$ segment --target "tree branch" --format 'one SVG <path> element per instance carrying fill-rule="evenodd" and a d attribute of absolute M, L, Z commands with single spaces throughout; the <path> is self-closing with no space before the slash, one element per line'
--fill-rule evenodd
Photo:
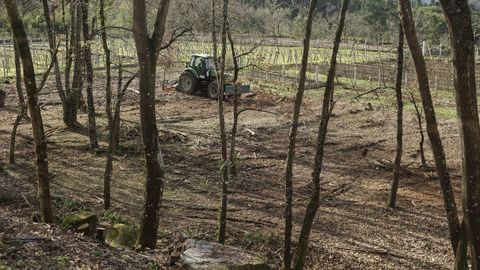
<path fill-rule="evenodd" d="M 159 3 L 159 7 L 158 9 L 155 23 L 153 32 L 150 41 L 154 43 L 151 45 L 153 45 L 155 49 L 155 54 L 157 55 L 160 50 L 162 42 L 164 37 L 166 21 L 169 8 L 170 0 L 163 0 Z"/>
<path fill-rule="evenodd" d="M 193 28 L 193 25 L 190 26 L 186 28 L 184 28 L 179 32 L 178 33 L 179 28 L 178 28 L 173 31 L 169 40 L 167 43 L 160 47 L 159 51 L 164 50 L 170 47 L 177 39 L 186 34 L 192 32 Z"/>
<path fill-rule="evenodd" d="M 48 68 L 44 73 L 41 80 L 40 84 L 37 89 L 38 93 L 40 93 L 44 86 L 52 69 L 55 65 L 55 60 L 59 47 L 61 43 L 59 42 L 58 42 L 55 50 L 52 55 L 50 63 Z"/>

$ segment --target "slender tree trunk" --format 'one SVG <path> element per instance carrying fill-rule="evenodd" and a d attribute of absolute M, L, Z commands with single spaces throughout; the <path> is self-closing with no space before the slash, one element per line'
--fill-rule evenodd
<path fill-rule="evenodd" d="M 81 10 L 77 1 L 72 1 L 70 4 L 70 15 L 71 19 L 70 22 L 71 26 L 70 33 L 70 47 L 67 48 L 67 54 L 65 76 L 66 93 L 64 121 L 67 126 L 71 128 L 77 128 L 77 116 L 82 94 L 84 71 L 84 55 L 81 46 L 82 21 Z M 73 65 L 73 76 L 70 87 L 70 74 L 72 63 Z"/>
<path fill-rule="evenodd" d="M 15 41 L 13 45 L 14 49 L 14 57 L 16 80 L 16 87 L 18 98 L 18 111 L 17 116 L 14 123 L 11 135 L 10 145 L 9 162 L 14 165 L 15 162 L 15 152 L 16 136 L 19 124 L 23 118 L 26 118 L 26 108 L 25 99 L 22 87 L 22 71 L 21 60 L 19 50 Z"/>
<path fill-rule="evenodd" d="M 411 97 L 411 100 L 415 110 L 417 118 L 417 121 L 419 129 L 420 135 L 419 148 L 421 163 L 421 167 L 423 168 L 427 168 L 427 165 L 424 150 L 424 143 L 425 139 L 423 129 L 422 118 L 422 114 L 419 108 L 418 107 L 414 96 L 413 93 L 410 93 Z"/>
<path fill-rule="evenodd" d="M 63 113 L 65 113 L 65 92 L 63 87 L 59 64 L 57 54 L 55 53 L 56 49 L 56 38 L 55 29 L 51 20 L 50 11 L 48 0 L 42 0 L 44 15 L 47 31 L 49 44 L 50 54 L 54 63 L 54 69 L 56 88 L 62 104 L 63 109 Z"/>
<path fill-rule="evenodd" d="M 111 182 L 113 166 L 113 156 L 116 149 L 114 138 L 115 138 L 114 133 L 116 123 L 113 121 L 111 104 L 108 104 L 109 109 L 106 113 L 111 115 L 108 117 L 109 125 L 109 141 L 107 152 L 107 162 L 104 174 L 104 208 L 109 210 L 111 203 Z M 118 81 L 119 93 L 122 83 L 122 66 L 120 62 L 118 73 Z M 107 95 L 110 94 L 112 93 L 107 93 Z M 109 99 L 111 100 L 111 95 Z"/>
<path fill-rule="evenodd" d="M 225 76 L 224 77 L 225 70 L 227 42 L 228 20 L 228 10 L 229 0 L 223 0 L 222 18 L 222 38 L 221 40 L 222 44 L 220 60 L 220 72 L 218 75 L 219 79 L 218 88 L 218 108 L 219 124 L 221 145 L 222 157 L 220 169 L 222 177 L 221 188 L 221 203 L 219 219 L 218 242 L 224 245 L 226 236 L 227 209 L 228 199 L 228 192 L 229 170 L 230 165 L 227 153 L 227 141 L 225 125 L 223 102 L 224 98 L 224 94 Z"/>
<path fill-rule="evenodd" d="M 466 220 L 463 220 L 460 227 L 460 235 L 456 253 L 455 258 L 455 270 L 468 270 L 468 238 L 466 230 L 465 221 Z M 473 262 L 472 267 L 474 264 Z"/>
<path fill-rule="evenodd" d="M 22 85 L 22 72 L 21 59 L 19 49 L 17 44 L 14 40 L 14 37 L 12 37 L 13 42 L 14 54 L 15 73 L 16 81 L 16 87 L 18 98 L 18 111 L 21 112 L 26 105 L 25 100 L 25 98 Z"/>
<path fill-rule="evenodd" d="M 112 175 L 113 165 L 113 156 L 116 149 L 116 145 L 114 139 L 115 135 L 113 132 L 116 128 L 116 122 L 114 122 L 109 124 L 109 136 L 107 154 L 107 162 L 104 174 L 104 208 L 109 210 L 111 202 L 111 191 L 110 193 Z M 118 77 L 118 97 L 115 105 L 114 112 L 114 119 L 116 119 L 119 115 L 124 95 L 128 87 L 137 75 L 138 74 L 134 74 L 123 86 L 122 73 L 122 67 L 120 62 Z"/>
<path fill-rule="evenodd" d="M 144 211 L 140 231 L 139 242 L 142 248 L 149 248 L 154 249 L 156 246 L 157 234 L 159 222 L 159 215 L 160 205 L 163 193 L 163 186 L 165 175 L 163 158 L 158 139 L 158 132 L 156 123 L 155 102 L 155 87 L 156 65 L 163 38 L 165 31 L 165 27 L 170 1 L 164 0 L 160 1 L 153 32 L 149 37 L 147 24 L 146 5 L 145 0 L 133 0 L 133 30 L 136 49 L 140 67 L 139 77 L 140 103 L 140 112 L 143 142 L 145 151 L 146 163 L 146 189 Z"/>
<path fill-rule="evenodd" d="M 16 117 L 13 127 L 11 135 L 10 145 L 9 160 L 10 164 L 14 164 L 15 162 L 15 154 L 16 136 L 18 128 L 19 125 L 26 114 L 26 106 L 25 106 L 21 108 L 21 111 L 19 111 Z"/>
<path fill-rule="evenodd" d="M 237 176 L 236 161 L 236 137 L 238 128 L 239 110 L 238 112 L 239 104 L 238 88 L 242 86 L 237 84 L 239 73 L 240 68 L 238 62 L 235 45 L 231 32 L 229 21 L 228 23 L 228 32 L 227 32 L 229 43 L 230 41 L 230 47 L 232 56 L 232 60 L 234 67 L 233 81 L 232 82 L 234 86 L 235 92 L 233 98 L 233 121 L 231 133 L 230 149 L 229 156 L 230 163 L 231 165 L 230 170 L 230 174 L 232 178 Z"/>
<path fill-rule="evenodd" d="M 457 244 L 459 242 L 460 228 L 456 205 L 450 179 L 444 151 L 438 128 L 436 117 L 430 91 L 427 71 L 425 62 L 417 36 L 411 8 L 411 2 L 408 0 L 399 0 L 399 9 L 402 24 L 406 38 L 415 66 L 419 88 L 427 124 L 427 134 L 429 138 L 441 187 L 442 189 L 449 228 L 452 247 L 453 252 L 456 253 Z"/>
<path fill-rule="evenodd" d="M 288 151 L 287 157 L 285 179 L 285 201 L 284 218 L 285 222 L 284 231 L 283 269 L 290 270 L 292 262 L 291 242 L 292 234 L 292 208 L 293 186 L 292 180 L 293 178 L 293 164 L 295 157 L 296 140 L 300 113 L 305 89 L 306 74 L 308 66 L 308 61 L 312 28 L 313 20 L 318 0 L 311 0 L 308 14 L 303 42 L 303 52 L 301 69 L 299 75 L 299 83 L 295 100 L 290 131 Z"/>
<path fill-rule="evenodd" d="M 94 150 L 99 148 L 97 132 L 96 123 L 95 109 L 94 105 L 93 86 L 94 72 L 92 63 L 91 48 L 91 34 L 89 28 L 88 20 L 89 4 L 89 0 L 83 0 L 81 3 L 82 12 L 83 34 L 84 45 L 83 51 L 85 60 L 86 74 L 86 79 L 87 85 L 86 89 L 87 95 L 88 121 L 88 126 L 90 145 L 91 149 Z"/>
<path fill-rule="evenodd" d="M 475 269 L 480 269 L 480 152 L 480 129 L 477 102 L 477 95 L 475 73 L 475 42 L 471 19 L 471 12 L 468 1 L 464 0 L 441 0 L 440 2 L 448 24 L 451 43 L 453 50 L 454 83 L 456 94 L 457 111 L 460 125 L 460 133 L 462 141 L 463 166 L 462 189 L 462 199 L 466 230 L 471 248 Z"/>
<path fill-rule="evenodd" d="M 120 121 L 121 111 L 119 110 L 117 111 L 115 111 L 113 115 L 113 143 L 116 149 L 119 147 L 120 143 L 120 131 L 121 125 Z M 122 95 L 123 95 L 121 92 L 122 87 L 121 84 L 119 84 L 117 90 L 117 103 L 118 105 L 118 101 L 122 99 Z M 120 66 L 121 64 L 121 59 L 120 61 Z"/>
<path fill-rule="evenodd" d="M 38 104 L 38 90 L 36 84 L 34 67 L 29 45 L 28 40 L 23 23 L 14 0 L 4 0 L 4 4 L 8 14 L 9 19 L 14 36 L 14 41 L 18 47 L 22 62 L 25 86 L 28 98 L 28 104 L 30 112 L 35 148 L 37 169 L 38 191 L 38 195 L 42 220 L 45 222 L 53 222 L 53 214 L 51 206 L 51 199 L 49 181 L 47 148 L 40 108 Z"/>
<path fill-rule="evenodd" d="M 397 54 L 397 69 L 395 89 L 396 94 L 397 108 L 397 146 L 395 160 L 395 164 L 390 196 L 389 198 L 388 207 L 394 208 L 396 204 L 397 193 L 401 167 L 401 162 L 403 147 L 403 108 L 402 85 L 402 80 L 404 57 L 404 38 L 403 29 L 400 23 L 399 25 L 399 32 Z"/>
<path fill-rule="evenodd" d="M 112 102 L 111 79 L 111 55 L 110 50 L 108 46 L 108 42 L 106 29 L 105 6 L 105 0 L 100 0 L 99 4 L 100 4 L 99 16 L 100 20 L 100 28 L 102 43 L 103 51 L 105 56 L 106 74 L 106 84 L 105 88 L 106 98 L 106 109 L 105 107 L 108 122 L 109 138 L 108 140 L 109 142 L 107 153 L 107 162 L 104 174 L 104 189 L 103 193 L 104 201 L 104 209 L 109 209 L 111 205 L 111 181 L 113 166 L 113 156 L 116 146 L 113 142 L 114 134 L 114 123 L 112 113 Z M 121 77 L 121 68 L 119 68 L 119 80 Z"/>
<path fill-rule="evenodd" d="M 303 269 L 308 246 L 310 232 L 313 224 L 320 201 L 320 177 L 322 168 L 324 153 L 324 148 L 331 111 L 333 100 L 335 73 L 336 75 L 336 60 L 341 40 L 345 22 L 346 13 L 348 8 L 349 0 L 343 0 L 340 15 L 339 21 L 334 40 L 333 48 L 324 96 L 322 108 L 322 113 L 319 127 L 315 159 L 312 176 L 313 188 L 309 203 L 307 207 L 299 239 L 299 243 L 296 253 L 294 269 L 299 270 Z"/>

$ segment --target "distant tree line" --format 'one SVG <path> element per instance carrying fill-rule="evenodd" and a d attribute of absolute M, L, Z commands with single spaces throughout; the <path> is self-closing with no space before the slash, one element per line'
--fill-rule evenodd
<path fill-rule="evenodd" d="M 302 37 L 304 30 L 309 1 L 305 0 L 233 0 L 229 6 L 229 10 L 232 27 L 238 32 L 246 34 L 260 34 L 270 36 Z M 396 4 L 392 1 L 362 0 L 355 0 L 350 3 L 349 15 L 346 22 L 345 35 L 350 37 L 365 38 L 372 42 L 385 41 L 395 42 L 397 25 L 395 18 L 396 14 Z M 428 5 L 421 4 L 421 1 L 412 1 L 412 7 L 416 22 L 419 39 L 428 41 L 433 44 L 447 44 L 448 30 L 447 23 L 438 4 Z M 169 16 L 167 25 L 193 25 L 196 33 L 210 33 L 209 25 L 204 20 L 210 16 L 210 6 L 208 0 L 178 0 L 171 3 L 171 12 L 177 16 Z M 313 19 L 316 26 L 312 33 L 312 38 L 328 40 L 334 36 L 336 19 L 340 8 L 340 0 L 328 0 L 317 3 L 316 12 Z M 19 9 L 23 16 L 26 30 L 29 36 L 40 36 L 46 34 L 46 27 L 42 12 L 41 1 L 23 0 L 18 2 Z M 107 25 L 123 26 L 129 29 L 132 24 L 132 13 L 130 0 L 108 0 L 107 3 L 109 7 L 106 11 Z M 0 37 L 10 37 L 6 13 L 3 7 L 0 7 Z M 476 33 L 480 20 L 480 16 L 473 12 L 472 20 Z M 60 7 L 60 0 L 53 0 L 52 5 L 52 11 Z M 62 27 L 59 19 L 55 24 L 56 31 L 61 33 Z M 110 30 L 111 35 L 126 33 L 120 30 Z"/>

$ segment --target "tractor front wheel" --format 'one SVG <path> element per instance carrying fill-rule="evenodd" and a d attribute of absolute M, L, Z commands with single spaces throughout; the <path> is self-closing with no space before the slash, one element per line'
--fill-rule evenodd
<path fill-rule="evenodd" d="M 218 93 L 218 85 L 217 81 L 212 81 L 208 86 L 207 90 L 207 94 L 208 98 L 212 99 L 213 100 L 217 99 Z"/>
<path fill-rule="evenodd" d="M 198 79 L 190 72 L 186 71 L 181 74 L 179 81 L 179 90 L 183 93 L 188 94 L 192 94 L 197 90 L 199 82 Z"/>

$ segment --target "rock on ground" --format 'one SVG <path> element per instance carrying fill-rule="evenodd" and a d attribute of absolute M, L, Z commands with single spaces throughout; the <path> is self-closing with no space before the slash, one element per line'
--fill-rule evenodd
<path fill-rule="evenodd" d="M 238 248 L 230 246 L 222 245 L 218 243 L 190 239 L 185 242 L 185 250 L 181 256 L 181 260 L 186 269 L 203 269 L 248 270 L 269 270 L 270 268 L 265 259 L 254 253 L 242 250 Z"/>

